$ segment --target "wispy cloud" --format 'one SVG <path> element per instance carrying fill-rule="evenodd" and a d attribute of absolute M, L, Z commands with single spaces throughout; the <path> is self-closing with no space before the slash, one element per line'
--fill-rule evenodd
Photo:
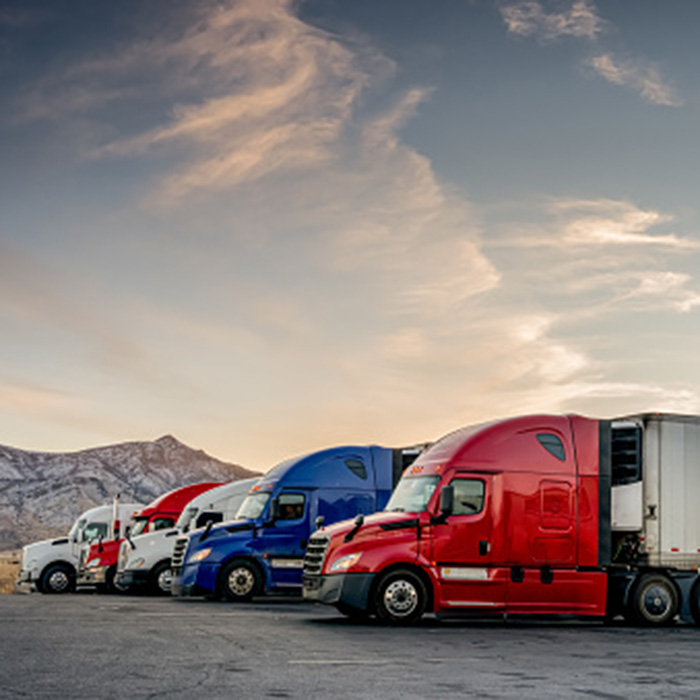
<path fill-rule="evenodd" d="M 515 35 L 534 38 L 542 42 L 549 42 L 566 38 L 585 40 L 598 47 L 606 31 L 612 29 L 612 25 L 600 17 L 594 3 L 587 0 L 560 0 L 556 3 L 539 0 L 520 0 L 501 4 L 499 8 L 508 32 Z M 611 83 L 632 89 L 648 102 L 658 106 L 680 107 L 684 102 L 673 87 L 663 78 L 660 68 L 653 62 L 639 58 L 618 58 L 608 50 L 586 60 L 584 65 Z"/>
<path fill-rule="evenodd" d="M 674 88 L 665 82 L 658 67 L 650 62 L 631 59 L 623 60 L 615 58 L 611 53 L 605 53 L 590 59 L 587 64 L 599 75 L 613 84 L 628 87 L 637 92 L 645 100 L 656 105 L 675 107 L 679 107 L 684 104 L 683 100 L 678 96 Z"/>
<path fill-rule="evenodd" d="M 653 246 L 672 249 L 700 249 L 700 240 L 684 238 L 674 234 L 655 234 L 647 232 L 655 226 L 672 221 L 672 217 L 653 210 L 642 210 L 630 202 L 614 200 L 569 200 L 565 199 L 556 201 L 549 206 L 549 211 L 558 217 L 563 226 L 563 236 L 559 240 L 564 245 L 609 245 L 632 246 Z"/>
<path fill-rule="evenodd" d="M 552 226 L 535 226 L 531 232 L 524 226 L 522 232 L 515 232 L 503 240 L 491 244 L 524 247 L 548 246 L 569 249 L 576 246 L 647 247 L 680 251 L 700 250 L 700 239 L 681 236 L 673 233 L 659 234 L 650 232 L 654 227 L 672 222 L 674 217 L 656 210 L 641 209 L 634 204 L 623 200 L 601 199 L 593 200 L 564 198 L 553 200 L 543 205 L 543 210 L 556 221 Z"/>
<path fill-rule="evenodd" d="M 534 37 L 544 41 L 552 41 L 565 37 L 594 39 L 604 32 L 608 25 L 598 14 L 596 6 L 587 0 L 577 0 L 570 2 L 547 3 L 553 10 L 548 10 L 545 3 L 535 0 L 519 0 L 515 2 L 507 2 L 500 5 L 499 10 L 509 32 L 516 35 Z"/>

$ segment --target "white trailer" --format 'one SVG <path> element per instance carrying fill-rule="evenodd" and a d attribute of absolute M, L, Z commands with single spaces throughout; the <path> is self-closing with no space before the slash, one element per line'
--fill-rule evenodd
<path fill-rule="evenodd" d="M 700 417 L 658 413 L 632 415 L 612 421 L 611 440 L 611 556 L 613 571 L 617 570 L 611 581 L 612 607 L 638 622 L 662 624 L 672 620 L 685 602 L 695 621 L 700 624 L 700 541 Z"/>
<path fill-rule="evenodd" d="M 34 588 L 43 593 L 66 593 L 74 590 L 81 549 L 84 545 L 101 537 L 106 538 L 110 536 L 110 530 L 116 513 L 121 535 L 132 522 L 133 515 L 144 506 L 137 503 L 119 503 L 100 506 L 87 510 L 79 516 L 66 537 L 36 542 L 23 547 L 22 556 L 16 584 L 18 590 Z"/>
<path fill-rule="evenodd" d="M 115 581 L 120 588 L 131 590 L 144 589 L 153 594 L 160 595 L 169 595 L 172 581 L 171 561 L 172 551 L 177 535 L 195 529 L 206 526 L 208 522 L 217 523 L 234 519 L 241 504 L 250 489 L 259 480 L 255 478 L 231 482 L 202 493 L 187 504 L 173 529 L 160 530 L 126 538 L 121 544 Z"/>

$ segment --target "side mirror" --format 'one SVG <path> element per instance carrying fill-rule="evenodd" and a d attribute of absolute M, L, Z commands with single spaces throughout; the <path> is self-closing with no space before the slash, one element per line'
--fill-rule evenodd
<path fill-rule="evenodd" d="M 131 533 L 131 526 L 127 525 L 124 533 L 125 538 L 129 538 L 129 537 Z"/>
<path fill-rule="evenodd" d="M 325 521 L 325 519 L 323 515 L 319 515 L 315 520 L 315 522 L 316 528 L 320 530 L 323 526 Z"/>
<path fill-rule="evenodd" d="M 103 535 L 100 535 L 98 539 L 98 552 L 103 552 L 103 544 L 102 546 L 103 539 Z"/>
<path fill-rule="evenodd" d="M 280 511 L 279 502 L 278 498 L 273 498 L 270 503 L 270 521 L 273 522 L 278 520 L 280 516 Z"/>
<path fill-rule="evenodd" d="M 454 487 L 451 485 L 447 485 L 443 487 L 440 496 L 440 515 L 444 518 L 446 518 L 452 514 L 454 509 Z"/>

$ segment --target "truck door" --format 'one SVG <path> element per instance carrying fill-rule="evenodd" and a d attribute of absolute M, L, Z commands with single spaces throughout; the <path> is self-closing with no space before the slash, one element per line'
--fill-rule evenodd
<path fill-rule="evenodd" d="M 283 587 L 301 587 L 301 576 L 303 565 L 303 560 L 309 533 L 309 494 L 298 490 L 292 491 L 283 491 L 277 498 L 277 518 L 264 526 L 262 537 L 257 539 L 257 545 L 268 567 L 272 585 Z"/>
<path fill-rule="evenodd" d="M 492 566 L 502 546 L 494 526 L 494 510 L 499 500 L 496 490 L 499 485 L 499 475 L 459 473 L 450 483 L 454 488 L 454 510 L 444 523 L 432 525 L 432 559 L 436 566 L 440 582 L 438 606 L 443 609 L 486 611 L 503 609 L 505 602 L 507 569 Z"/>

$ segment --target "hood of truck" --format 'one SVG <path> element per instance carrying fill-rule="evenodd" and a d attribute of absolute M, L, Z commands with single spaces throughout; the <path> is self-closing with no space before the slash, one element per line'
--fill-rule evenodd
<path fill-rule="evenodd" d="M 130 539 L 134 546 L 133 548 L 128 540 L 122 540 L 123 544 L 126 548 L 126 555 L 125 568 L 129 570 L 131 562 L 141 559 L 145 560 L 146 568 L 147 568 L 158 559 L 170 556 L 179 530 L 171 528 L 141 534 Z"/>
<path fill-rule="evenodd" d="M 32 543 L 23 547 L 24 554 L 23 559 L 24 562 L 37 561 L 47 557 L 52 559 L 67 558 L 72 558 L 70 544 L 68 538 L 57 538 L 49 539 Z"/>
<path fill-rule="evenodd" d="M 189 532 L 190 544 L 188 548 L 188 558 L 198 550 L 206 548 L 217 549 L 229 551 L 233 547 L 240 545 L 244 542 L 252 540 L 253 529 L 257 527 L 259 531 L 262 526 L 257 520 L 242 519 L 217 524 L 211 527 L 205 538 L 201 539 L 206 532 L 206 528 L 200 528 Z M 215 560 L 215 555 L 210 558 Z"/>
<path fill-rule="evenodd" d="M 369 568 L 369 562 L 365 554 L 388 546 L 400 549 L 404 557 L 418 557 L 418 533 L 419 513 L 393 512 L 376 513 L 365 517 L 362 525 L 354 534 L 349 543 L 344 540 L 357 527 L 353 519 L 334 524 L 314 533 L 314 536 L 325 535 L 330 538 L 323 569 L 324 573 L 328 573 L 333 563 L 342 557 L 352 554 L 363 554 L 357 565 L 353 567 L 352 571 L 361 571 Z"/>
<path fill-rule="evenodd" d="M 100 558 L 100 566 L 109 566 L 117 563 L 120 545 L 123 539 L 118 540 L 102 541 L 102 551 L 99 551 L 100 547 L 99 543 L 95 543 L 90 545 L 87 556 L 85 560 L 86 564 L 96 558 Z"/>

